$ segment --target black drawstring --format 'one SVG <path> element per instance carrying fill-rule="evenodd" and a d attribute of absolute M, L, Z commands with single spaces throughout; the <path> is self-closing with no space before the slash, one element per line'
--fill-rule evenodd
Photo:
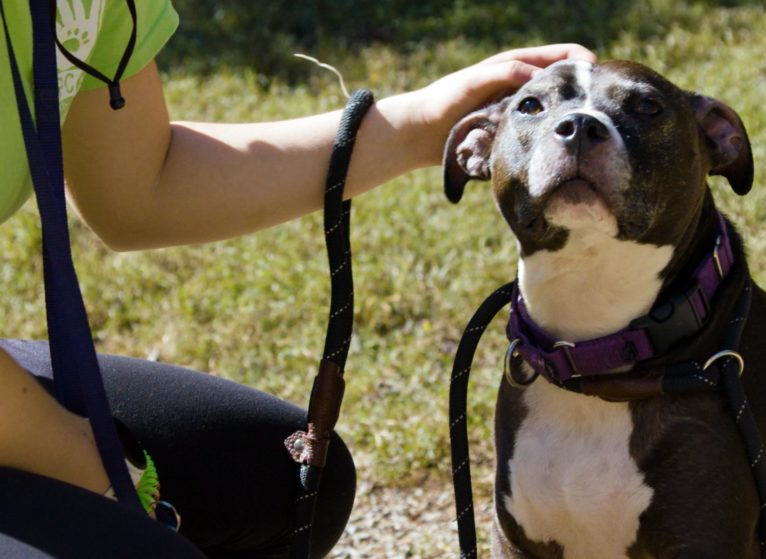
<path fill-rule="evenodd" d="M 137 14 L 134 0 L 125 0 L 132 19 L 132 29 L 131 34 L 113 79 L 110 79 L 105 75 L 85 62 L 79 59 L 69 52 L 59 40 L 56 31 L 56 0 L 50 0 L 49 3 L 51 27 L 54 38 L 59 50 L 65 58 L 82 71 L 107 84 L 110 98 L 110 106 L 114 111 L 123 108 L 125 104 L 125 100 L 122 96 L 119 83 L 126 68 L 135 46 L 137 34 Z"/>

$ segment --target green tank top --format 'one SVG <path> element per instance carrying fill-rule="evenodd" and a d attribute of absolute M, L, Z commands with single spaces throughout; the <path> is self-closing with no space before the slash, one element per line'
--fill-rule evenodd
<path fill-rule="evenodd" d="M 57 18 L 56 25 L 58 38 L 70 52 L 108 76 L 113 75 L 123 53 L 132 28 L 132 21 L 125 2 L 121 0 L 57 0 Z M 2 131 L 0 137 L 0 224 L 12 215 L 30 196 L 32 188 L 13 87 L 4 32 L 0 26 L 0 114 L 2 118 Z M 178 16 L 169 0 L 135 0 L 137 12 L 137 41 L 123 79 L 136 73 L 152 60 L 177 28 Z M 32 25 L 28 2 L 24 0 L 18 0 L 11 2 L 4 2 L 9 31 L 30 107 L 33 111 Z M 82 72 L 59 53 L 57 58 L 61 119 L 63 123 L 72 100 L 78 91 L 104 87 L 103 83 Z"/>

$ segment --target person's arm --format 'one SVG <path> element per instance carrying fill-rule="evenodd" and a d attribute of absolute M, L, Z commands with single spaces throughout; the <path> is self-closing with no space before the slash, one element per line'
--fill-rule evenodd
<path fill-rule="evenodd" d="M 102 465 L 91 427 L 88 421 L 66 410 L 4 351 L 0 349 L 0 448 L 0 466 L 15 468 L 80 486 L 95 492 L 104 494 L 110 484 Z"/>
<path fill-rule="evenodd" d="M 169 122 L 156 65 L 151 64 L 121 85 L 128 104 L 118 112 L 110 110 L 103 90 L 81 92 L 75 97 L 63 129 L 65 169 L 69 191 L 80 213 L 102 239 L 114 249 L 127 250 L 219 240 L 264 228 L 319 209 L 330 151 L 340 116 L 340 111 L 299 119 L 272 123 L 230 124 Z M 351 197 L 415 168 L 439 164 L 446 135 L 455 121 L 502 91 L 517 88 L 529 79 L 535 69 L 565 58 L 595 59 L 591 51 L 577 45 L 554 45 L 505 52 L 450 75 L 421 90 L 381 100 L 367 113 L 359 133 L 345 190 Z"/>

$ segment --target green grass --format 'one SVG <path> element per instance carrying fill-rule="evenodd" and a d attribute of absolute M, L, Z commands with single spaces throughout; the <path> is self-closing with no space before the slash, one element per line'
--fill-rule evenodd
<path fill-rule="evenodd" d="M 427 475 L 448 476 L 447 396 L 452 355 L 466 321 L 486 294 L 515 275 L 515 242 L 493 206 L 486 185 L 472 184 L 460 206 L 452 206 L 442 196 L 439 169 L 430 169 L 402 177 L 355 201 L 352 228 L 356 290 L 356 331 L 347 366 L 348 390 L 339 427 L 367 476 L 385 483 L 415 483 Z M 75 255 L 99 350 L 177 363 L 240 381 L 305 405 L 324 336 L 329 287 L 319 214 L 256 235 L 209 245 L 120 255 L 106 250 L 77 218 L 72 219 Z M 682 86 L 715 96 L 734 106 L 748 126 L 756 161 L 756 187 L 748 197 L 739 199 L 720 181 L 713 181 L 717 199 L 748 237 L 752 267 L 761 284 L 766 278 L 766 236 L 763 225 L 765 211 L 766 107 L 766 15 L 761 7 L 698 10 L 670 25 L 666 33 L 646 41 L 642 33 L 627 31 L 599 53 L 604 58 L 630 58 L 647 63 Z M 173 119 L 239 121 L 289 118 L 341 107 L 342 101 L 334 81 L 319 71 L 309 83 L 293 89 L 274 81 L 267 92 L 260 89 L 257 75 L 226 70 L 205 78 L 174 71 L 168 78 L 166 93 Z M 46 336 L 40 261 L 40 235 L 33 203 L 0 228 L 0 281 L 3 287 L 0 312 L 5 336 L 40 338 Z M 382 46 L 370 47 L 359 55 L 330 60 L 344 70 L 352 86 L 369 86 L 379 97 L 414 87 L 490 53 L 490 48 L 455 40 L 404 55 Z M 491 460 L 491 420 L 504 348 L 503 319 L 496 321 L 477 354 L 471 396 L 471 436 L 476 460 Z"/>

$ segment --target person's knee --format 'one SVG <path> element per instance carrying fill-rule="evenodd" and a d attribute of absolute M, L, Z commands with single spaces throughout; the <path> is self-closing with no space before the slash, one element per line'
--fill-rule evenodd
<path fill-rule="evenodd" d="M 333 433 L 329 447 L 327 463 L 324 471 L 317 502 L 312 539 L 312 557 L 325 557 L 340 538 L 351 514 L 356 490 L 356 471 L 351 453 L 345 443 L 337 434 Z"/>

